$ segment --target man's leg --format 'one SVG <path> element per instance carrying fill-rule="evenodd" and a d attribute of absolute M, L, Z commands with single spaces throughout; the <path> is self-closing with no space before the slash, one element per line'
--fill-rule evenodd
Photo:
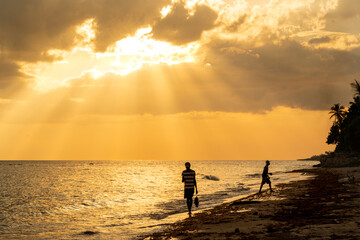
<path fill-rule="evenodd" d="M 269 183 L 270 191 L 273 192 L 271 185 L 271 181 L 269 181 Z"/>
<path fill-rule="evenodd" d="M 189 214 L 190 215 L 191 215 L 192 201 L 193 203 L 192 198 L 193 197 L 188 197 L 187 199 L 187 203 Z"/>
<path fill-rule="evenodd" d="M 262 181 L 260 188 L 259 193 L 261 193 L 261 190 L 263 186 L 264 182 Z"/>

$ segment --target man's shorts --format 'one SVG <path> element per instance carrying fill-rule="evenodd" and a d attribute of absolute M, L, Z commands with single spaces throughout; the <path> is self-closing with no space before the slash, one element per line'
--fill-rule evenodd
<path fill-rule="evenodd" d="M 268 183 L 266 184 L 271 184 L 270 178 L 268 177 L 263 177 L 262 180 L 262 184 Z"/>
<path fill-rule="evenodd" d="M 184 198 L 192 198 L 194 194 L 194 188 L 190 189 L 185 189 L 184 192 Z"/>

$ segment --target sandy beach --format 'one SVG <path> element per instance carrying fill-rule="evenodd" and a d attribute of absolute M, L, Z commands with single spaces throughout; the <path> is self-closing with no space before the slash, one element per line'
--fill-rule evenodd
<path fill-rule="evenodd" d="M 141 237 L 138 239 L 268 239 L 360 239 L 360 166 L 350 168 L 334 168 L 328 169 L 320 168 L 298 171 L 302 174 L 308 175 L 309 179 L 283 184 L 275 184 L 274 192 L 270 193 L 266 185 L 261 194 L 254 194 L 230 203 L 226 203 L 200 213 L 195 214 L 191 217 L 170 226 L 164 231 Z"/>

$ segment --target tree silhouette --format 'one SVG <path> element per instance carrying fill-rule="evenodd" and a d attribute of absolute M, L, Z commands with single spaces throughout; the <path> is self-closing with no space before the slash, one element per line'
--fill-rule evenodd
<path fill-rule="evenodd" d="M 350 83 L 351 86 L 355 92 L 354 95 L 354 97 L 359 96 L 360 96 L 360 84 L 356 81 L 358 80 L 354 79 L 354 82 Z"/>
<path fill-rule="evenodd" d="M 355 90 L 353 101 L 349 103 L 350 105 L 347 110 L 339 104 L 335 104 L 331 108 L 330 114 L 331 114 L 330 118 L 335 118 L 334 122 L 331 128 L 326 142 L 329 144 L 336 144 L 335 152 L 360 153 L 360 84 L 356 79 L 355 82 L 351 83 L 351 87 Z"/>
<path fill-rule="evenodd" d="M 346 111 L 344 107 L 345 106 L 340 106 L 340 104 L 333 104 L 335 105 L 331 107 L 331 111 L 328 113 L 331 114 L 330 119 L 332 118 L 336 119 L 334 121 L 334 125 L 339 125 L 341 124 L 343 120 L 346 115 Z"/>
<path fill-rule="evenodd" d="M 326 143 L 329 144 L 338 144 L 338 143 L 340 139 L 340 129 L 339 125 L 337 125 L 333 124 L 328 135 Z"/>

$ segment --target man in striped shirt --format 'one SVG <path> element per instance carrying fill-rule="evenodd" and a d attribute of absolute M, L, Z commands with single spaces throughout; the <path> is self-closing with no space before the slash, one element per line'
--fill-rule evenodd
<path fill-rule="evenodd" d="M 195 176 L 195 171 L 189 168 L 191 166 L 189 162 L 187 162 L 185 163 L 186 171 L 185 169 L 182 173 L 182 182 L 184 182 L 184 198 L 188 199 L 187 200 L 187 204 L 189 213 L 189 216 L 191 216 L 191 209 L 193 200 L 192 200 L 194 193 L 194 186 L 196 189 L 196 194 L 198 194 L 198 191 Z"/>

